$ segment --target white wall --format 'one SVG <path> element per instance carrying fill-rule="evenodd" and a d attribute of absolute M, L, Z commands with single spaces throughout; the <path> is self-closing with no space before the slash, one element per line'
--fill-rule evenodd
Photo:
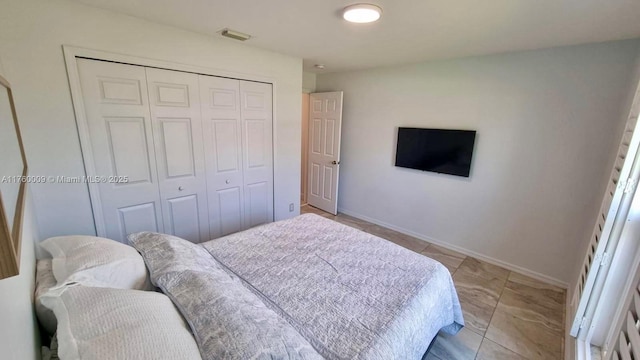
<path fill-rule="evenodd" d="M 639 41 L 623 41 L 426 63 L 362 71 L 317 75 L 317 91 L 344 90 L 344 112 L 339 207 L 342 211 L 368 218 L 469 253 L 488 257 L 511 267 L 523 269 L 565 284 L 573 282 L 574 266 L 582 257 L 583 238 L 590 230 L 601 200 L 603 172 L 609 173 L 611 149 L 616 146 L 621 128 L 623 105 L 627 93 Z M 478 132 L 470 179 L 394 167 L 396 129 L 400 126 L 474 129 Z"/>
<path fill-rule="evenodd" d="M 316 81 L 317 77 L 315 73 L 305 72 L 303 72 L 302 85 L 302 92 L 305 93 L 312 93 L 315 91 L 316 85 Z"/>
<path fill-rule="evenodd" d="M 48 175 L 83 176 L 84 170 L 62 50 L 63 44 L 227 71 L 274 78 L 276 85 L 274 90 L 275 216 L 277 220 L 299 213 L 300 155 L 300 126 L 302 74 L 302 60 L 242 45 L 232 40 L 205 36 L 64 0 L 29 0 L 11 1 L 1 0 L 0 5 L 0 50 L 6 75 L 12 81 L 30 168 L 32 175 Z M 34 184 L 32 188 L 40 232 L 43 238 L 65 234 L 95 234 L 87 186 L 79 184 Z M 297 204 L 294 212 L 289 213 L 289 203 Z M 220 24 L 221 29 L 229 24 Z"/>
<path fill-rule="evenodd" d="M 619 329 L 616 325 L 618 306 L 622 307 L 626 303 L 628 293 L 627 283 L 633 279 L 635 274 L 633 270 L 636 264 L 640 244 L 638 240 L 640 236 L 640 192 L 636 191 L 619 240 L 616 250 L 611 259 L 611 266 L 607 275 L 602 292 L 598 300 L 598 304 L 591 324 L 593 328 L 589 332 L 591 338 L 589 343 L 602 347 L 605 343 L 606 338 L 610 332 L 615 332 L 611 341 L 615 341 L 618 334 Z M 631 287 L 632 295 L 637 284 L 635 282 Z M 606 348 L 612 349 L 615 344 L 609 343 Z M 627 316 L 625 311 L 623 316 Z"/>
<path fill-rule="evenodd" d="M 40 341 L 37 324 L 33 307 L 34 300 L 33 295 L 35 283 L 35 264 L 34 243 L 38 238 L 38 234 L 33 213 L 32 195 L 27 191 L 22 237 L 22 245 L 20 269 L 20 274 L 10 278 L 0 280 L 0 345 L 1 357 L 7 359 L 40 359 Z"/>

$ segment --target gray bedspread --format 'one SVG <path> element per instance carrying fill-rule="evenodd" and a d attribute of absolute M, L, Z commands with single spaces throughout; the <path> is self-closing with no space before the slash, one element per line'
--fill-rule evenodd
<path fill-rule="evenodd" d="M 145 258 L 154 282 L 170 295 L 192 327 L 197 340 L 224 336 L 224 328 L 237 330 L 235 337 L 244 330 L 262 334 L 258 341 L 242 343 L 246 355 L 254 358 L 303 359 L 321 356 L 328 359 L 420 359 L 439 329 L 455 334 L 464 324 L 459 302 L 449 271 L 438 262 L 374 236 L 313 214 L 307 214 L 292 219 L 265 225 L 198 245 L 185 245 L 199 248 L 197 257 L 185 262 L 167 255 L 167 249 L 151 251 L 166 235 L 146 233 L 132 236 L 132 242 Z M 252 316 L 265 317 L 270 320 L 253 322 L 240 316 L 228 316 L 222 321 L 201 320 L 207 316 L 219 316 L 229 313 L 238 295 L 238 305 L 256 309 Z M 227 346 L 232 339 L 226 339 L 204 349 L 199 340 L 203 358 L 241 358 L 215 348 Z M 216 287 L 215 282 L 226 281 L 204 296 L 194 294 L 198 289 Z M 250 327 L 223 323 L 228 321 L 250 321 Z M 220 301 L 227 287 L 238 293 Z M 224 304 L 225 311 L 207 309 Z M 279 345 L 269 349 L 269 342 L 275 339 Z M 182 262 L 173 269 L 169 262 Z M 206 249 L 210 257 L 205 256 L 199 249 Z M 220 269 L 226 273 L 227 277 L 220 276 Z"/>
<path fill-rule="evenodd" d="M 306 340 L 283 318 L 270 309 L 233 275 L 229 273 L 201 247 L 176 237 L 150 232 L 143 232 L 129 236 L 129 241 L 142 255 L 149 270 L 152 283 L 158 287 L 172 300 L 191 328 L 203 360 L 226 359 L 242 360 L 249 359 L 298 359 L 313 360 L 322 358 Z"/>

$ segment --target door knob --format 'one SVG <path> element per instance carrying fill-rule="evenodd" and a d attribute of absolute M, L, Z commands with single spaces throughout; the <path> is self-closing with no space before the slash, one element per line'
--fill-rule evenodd
<path fill-rule="evenodd" d="M 178 188 L 179 191 L 183 191 L 184 189 L 184 187 L 180 186 Z"/>
<path fill-rule="evenodd" d="M 335 161 L 335 160 L 330 163 L 334 165 L 340 164 L 340 161 Z"/>
<path fill-rule="evenodd" d="M 227 184 L 229 184 L 231 182 L 228 178 L 225 182 Z"/>

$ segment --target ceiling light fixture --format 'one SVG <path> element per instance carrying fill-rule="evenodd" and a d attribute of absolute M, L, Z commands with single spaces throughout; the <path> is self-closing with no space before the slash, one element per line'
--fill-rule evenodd
<path fill-rule="evenodd" d="M 325 65 L 323 64 L 315 64 L 314 67 L 318 69 L 325 69 Z"/>
<path fill-rule="evenodd" d="M 343 18 L 347 21 L 355 23 L 368 23 L 376 21 L 381 17 L 382 9 L 378 6 L 371 4 L 356 4 L 345 7 L 343 11 Z"/>
<path fill-rule="evenodd" d="M 236 40 L 245 41 L 251 38 L 251 35 L 246 34 L 241 32 L 232 30 L 227 28 L 226 28 L 221 31 L 221 35 L 226 37 L 231 38 Z"/>

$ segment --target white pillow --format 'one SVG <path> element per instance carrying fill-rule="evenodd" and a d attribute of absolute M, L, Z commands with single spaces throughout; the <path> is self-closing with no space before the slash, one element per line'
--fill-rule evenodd
<path fill-rule="evenodd" d="M 149 289 L 148 276 L 144 261 L 137 251 L 132 247 L 113 240 L 90 236 L 61 236 L 47 239 L 40 244 L 53 257 L 52 264 L 53 273 L 59 286 L 70 283 L 77 283 L 87 286 L 119 288 L 124 289 Z"/>
<path fill-rule="evenodd" d="M 61 359 L 71 360 L 84 359 L 201 359 L 198 347 L 185 322 L 169 298 L 164 294 L 146 291 L 77 286 L 70 286 L 52 290 L 42 297 L 43 304 L 53 310 L 58 320 L 58 354 Z"/>
<path fill-rule="evenodd" d="M 41 296 L 46 293 L 52 288 L 56 286 L 57 282 L 53 274 L 52 267 L 52 259 L 39 259 L 36 264 L 35 300 L 35 306 L 36 314 L 43 328 L 46 330 L 49 335 L 53 335 L 56 331 L 57 323 L 55 316 L 51 310 L 41 304 Z"/>

